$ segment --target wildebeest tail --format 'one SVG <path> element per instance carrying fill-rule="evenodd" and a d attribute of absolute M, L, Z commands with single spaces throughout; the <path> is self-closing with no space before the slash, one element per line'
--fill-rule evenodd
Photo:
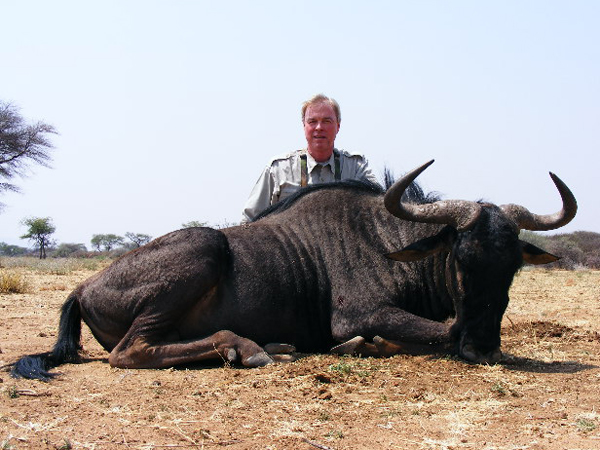
<path fill-rule="evenodd" d="M 26 356 L 18 360 L 13 366 L 11 371 L 11 375 L 16 378 L 38 379 L 44 381 L 48 381 L 58 374 L 49 372 L 49 370 L 62 364 L 68 362 L 77 362 L 79 358 L 81 331 L 81 315 L 77 295 L 71 294 L 62 307 L 59 325 L 59 331 L 57 341 L 52 351 L 39 354 Z"/>

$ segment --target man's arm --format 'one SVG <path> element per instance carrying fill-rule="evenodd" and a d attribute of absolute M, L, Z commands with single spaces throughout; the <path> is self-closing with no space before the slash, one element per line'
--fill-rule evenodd
<path fill-rule="evenodd" d="M 266 208 L 270 206 L 274 188 L 274 183 L 271 174 L 270 166 L 266 167 L 253 188 L 248 199 L 245 204 L 242 214 L 242 223 L 250 222 L 255 217 Z"/>
<path fill-rule="evenodd" d="M 380 183 L 376 176 L 373 174 L 366 160 L 367 159 L 363 159 L 364 165 L 359 166 L 359 173 L 357 174 L 357 178 L 359 179 L 366 180 L 377 185 L 381 184 Z"/>
<path fill-rule="evenodd" d="M 350 157 L 352 161 L 351 168 L 352 178 L 358 180 L 362 180 L 370 182 L 380 186 L 380 183 L 369 167 L 367 159 L 363 155 L 357 154 L 351 154 Z"/>

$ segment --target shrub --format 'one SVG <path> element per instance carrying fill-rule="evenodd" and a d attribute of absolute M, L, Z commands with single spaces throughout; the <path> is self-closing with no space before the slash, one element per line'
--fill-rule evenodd
<path fill-rule="evenodd" d="M 575 241 L 569 236 L 557 236 L 556 238 L 551 240 L 545 250 L 562 258 L 558 261 L 549 266 L 551 267 L 572 270 L 578 266 L 582 266 L 584 262 L 585 256 L 584 252 L 579 247 Z"/>
<path fill-rule="evenodd" d="M 591 269 L 600 269 L 600 252 L 596 252 L 596 254 L 587 255 L 585 261 L 585 266 Z"/>
<path fill-rule="evenodd" d="M 523 240 L 539 247 L 561 258 L 560 260 L 554 263 L 546 265 L 547 268 L 558 268 L 570 270 L 584 267 L 591 269 L 600 269 L 600 233 L 581 231 L 551 235 L 545 235 L 528 231 L 522 231 L 520 237 Z"/>
<path fill-rule="evenodd" d="M 14 271 L 2 270 L 0 273 L 0 293 L 5 294 L 25 293 L 28 289 L 28 285 L 26 280 L 23 274 Z"/>
<path fill-rule="evenodd" d="M 8 244 L 4 242 L 0 242 L 0 255 L 5 256 L 18 256 L 27 254 L 30 251 L 26 248 L 22 247 Z"/>
<path fill-rule="evenodd" d="M 51 256 L 54 257 L 64 258 L 81 254 L 86 254 L 87 250 L 84 244 L 78 243 L 62 243 L 52 252 Z"/>

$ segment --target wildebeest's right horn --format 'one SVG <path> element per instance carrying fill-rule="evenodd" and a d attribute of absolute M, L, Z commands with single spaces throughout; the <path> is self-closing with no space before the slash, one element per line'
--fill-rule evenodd
<path fill-rule="evenodd" d="M 575 217 L 577 210 L 577 202 L 572 192 L 560 178 L 550 171 L 550 175 L 562 198 L 563 206 L 560 211 L 554 214 L 544 215 L 537 215 L 532 213 L 526 208 L 522 206 L 513 204 L 499 206 L 517 225 L 521 229 L 533 231 L 546 231 L 559 228 L 567 224 Z"/>
<path fill-rule="evenodd" d="M 481 212 L 481 206 L 476 202 L 460 200 L 443 200 L 428 204 L 401 203 L 401 198 L 404 192 L 417 176 L 421 173 L 435 161 L 432 160 L 427 163 L 417 168 L 406 174 L 391 187 L 387 192 L 384 199 L 384 204 L 387 210 L 393 215 L 402 219 L 417 222 L 441 224 L 451 225 L 459 231 L 465 231 L 471 228 L 477 220 Z"/>

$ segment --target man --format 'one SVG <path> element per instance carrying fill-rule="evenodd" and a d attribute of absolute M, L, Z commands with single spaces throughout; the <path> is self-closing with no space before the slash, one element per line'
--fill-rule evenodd
<path fill-rule="evenodd" d="M 266 208 L 282 200 L 306 185 L 327 183 L 339 180 L 354 179 L 378 183 L 377 179 L 372 173 L 365 158 L 361 155 L 334 148 L 335 139 L 340 128 L 341 118 L 340 107 L 335 100 L 324 95 L 319 94 L 304 102 L 302 108 L 302 120 L 308 147 L 273 159 L 260 176 L 247 201 L 242 214 L 242 222 L 250 221 Z"/>

